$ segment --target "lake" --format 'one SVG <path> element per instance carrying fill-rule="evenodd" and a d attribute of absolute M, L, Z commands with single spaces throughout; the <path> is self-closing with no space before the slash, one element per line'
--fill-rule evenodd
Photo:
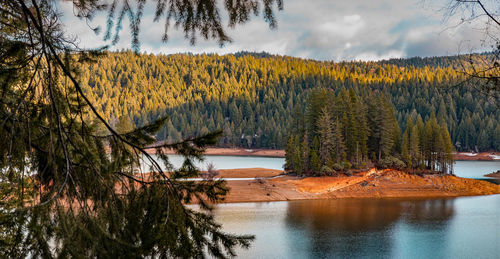
<path fill-rule="evenodd" d="M 227 232 L 256 235 L 256 239 L 249 250 L 238 250 L 238 257 L 243 258 L 500 258 L 500 195 L 489 196 L 434 199 L 348 199 L 255 203 L 223 204 L 217 206 L 214 215 Z M 279 158 L 207 156 L 207 161 L 213 162 L 218 169 L 261 167 L 280 169 L 285 159 Z M 455 165 L 455 175 L 472 178 L 484 178 L 483 175 L 500 169 L 500 161 L 485 162 L 481 161 L 458 161 Z"/>
<path fill-rule="evenodd" d="M 195 163 L 200 169 L 205 170 L 209 163 L 213 163 L 217 169 L 224 169 L 247 168 L 263 168 L 276 169 L 283 170 L 283 166 L 285 162 L 285 158 L 267 157 L 243 156 L 224 156 L 208 155 L 210 156 L 205 156 L 205 160 L 202 162 L 197 162 Z M 169 161 L 173 166 L 177 168 L 181 166 L 184 160 L 182 156 L 178 155 L 168 155 Z M 143 169 L 145 172 L 147 168 L 143 167 Z M 147 167 L 148 163 L 145 163 Z"/>
<path fill-rule="evenodd" d="M 494 196 L 468 197 L 449 199 L 429 199 L 425 200 L 411 199 L 354 199 L 316 200 L 281 202 L 228 204 L 219 205 L 215 212 L 217 220 L 222 223 L 225 230 L 232 233 L 255 234 L 256 238 L 249 250 L 238 250 L 239 257 L 244 258 L 500 258 L 500 195 Z"/>
<path fill-rule="evenodd" d="M 213 163 L 217 169 L 253 168 L 265 168 L 282 170 L 285 162 L 285 158 L 267 157 L 239 156 L 206 156 L 205 161 L 196 163 L 203 171 L 209 163 Z M 500 170 L 500 160 L 495 161 L 456 161 L 454 168 L 454 172 L 457 176 L 469 178 L 485 178 L 483 174 L 494 172 L 492 171 Z M 179 155 L 169 155 L 169 160 L 174 167 L 180 167 L 183 161 L 183 157 Z M 142 170 L 147 171 L 145 166 Z"/>

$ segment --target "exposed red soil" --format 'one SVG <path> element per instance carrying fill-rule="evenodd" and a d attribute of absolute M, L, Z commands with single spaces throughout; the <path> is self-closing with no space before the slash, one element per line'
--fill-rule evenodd
<path fill-rule="evenodd" d="M 455 156 L 456 161 L 457 160 L 466 161 L 485 161 L 500 160 L 500 152 L 484 152 L 478 153 L 462 152 L 458 152 Z"/>
<path fill-rule="evenodd" d="M 428 175 L 420 176 L 393 170 L 384 170 L 378 171 L 373 169 L 367 172 L 358 173 L 352 176 L 324 177 L 308 177 L 304 178 L 287 176 L 271 179 L 228 181 L 228 185 L 231 189 L 224 202 L 251 202 L 317 199 L 342 198 L 363 198 L 402 197 L 448 197 L 482 195 L 500 194 L 500 186 L 484 181 L 463 178 L 447 175 Z"/>
<path fill-rule="evenodd" d="M 244 169 L 222 169 L 216 170 L 220 173 L 215 177 L 228 178 L 254 178 L 271 177 L 279 175 L 284 173 L 283 170 L 268 169 L 262 168 L 246 168 Z"/>

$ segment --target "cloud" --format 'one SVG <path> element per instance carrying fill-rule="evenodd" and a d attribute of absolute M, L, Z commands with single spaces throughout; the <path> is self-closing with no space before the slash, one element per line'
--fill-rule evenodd
<path fill-rule="evenodd" d="M 474 29 L 474 24 L 466 24 L 456 27 L 452 27 L 454 20 L 444 22 L 443 15 L 439 8 L 445 5 L 446 0 L 427 2 L 416 0 L 407 1 L 391 0 L 366 1 L 362 0 L 339 1 L 319 0 L 312 1 L 293 0 L 285 0 L 285 11 L 276 13 L 279 28 L 271 30 L 263 20 L 262 16 L 253 18 L 249 23 L 226 29 L 234 41 L 221 48 L 216 42 L 199 38 L 195 46 L 191 46 L 182 33 L 171 28 L 169 30 L 169 41 L 165 44 L 161 40 L 164 29 L 164 21 L 153 22 L 154 5 L 147 6 L 142 21 L 140 34 L 141 51 L 167 54 L 184 52 L 225 54 L 240 51 L 265 51 L 270 53 L 322 60 L 373 60 L 417 56 L 453 55 L 466 50 L 484 49 L 483 37 L 480 31 Z M 111 43 L 102 40 L 102 35 L 95 35 L 86 23 L 74 17 L 71 3 L 64 2 L 60 4 L 63 15 L 63 20 L 68 32 L 78 36 L 81 46 L 89 49 Z M 127 18 L 125 18 L 120 40 L 112 49 L 130 48 L 130 32 Z M 106 14 L 102 13 L 91 22 L 91 26 L 105 26 Z"/>

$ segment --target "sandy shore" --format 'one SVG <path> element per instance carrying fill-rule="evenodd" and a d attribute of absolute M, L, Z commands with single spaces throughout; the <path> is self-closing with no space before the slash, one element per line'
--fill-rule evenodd
<path fill-rule="evenodd" d="M 208 148 L 205 154 L 208 155 L 236 156 L 252 156 L 275 157 L 285 157 L 285 150 L 279 149 L 254 149 L 232 148 Z M 461 152 L 456 153 L 456 160 L 475 161 L 491 161 L 496 160 L 500 161 L 500 152 L 485 152 L 479 153 Z M 170 154 L 174 154 L 173 150 L 165 150 L 165 153 Z M 150 153 L 154 153 L 156 151 L 153 149 L 146 150 Z"/>
<path fill-rule="evenodd" d="M 241 169 L 222 169 L 216 170 L 220 173 L 216 176 L 218 177 L 225 178 L 254 178 L 273 177 L 284 173 L 283 170 L 268 169 L 262 168 L 245 168 Z"/>
<path fill-rule="evenodd" d="M 377 170 L 373 169 L 367 172 L 358 173 L 352 176 L 326 177 L 310 177 L 302 178 L 291 176 L 282 176 L 271 179 L 233 180 L 226 181 L 231 190 L 223 202 L 229 203 L 242 202 L 284 201 L 291 200 L 346 198 L 359 198 L 408 197 L 449 197 L 483 195 L 500 194 L 500 186 L 484 181 L 462 178 L 454 176 L 448 176 L 429 175 L 421 176 L 408 174 L 404 172 L 392 170 Z M 220 177 L 245 178 L 254 176 L 263 177 L 274 176 L 280 174 L 279 170 L 254 168 L 251 169 L 221 170 Z"/>
<path fill-rule="evenodd" d="M 500 161 L 500 152 L 482 152 L 478 153 L 462 152 L 458 152 L 455 157 L 456 160 L 467 161 L 492 161 L 497 160 L 495 161 Z"/>

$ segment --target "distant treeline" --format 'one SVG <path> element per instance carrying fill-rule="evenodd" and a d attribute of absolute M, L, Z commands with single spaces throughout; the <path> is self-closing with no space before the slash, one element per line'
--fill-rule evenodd
<path fill-rule="evenodd" d="M 353 168 L 362 168 L 371 167 L 374 163 L 379 166 L 388 168 L 430 170 L 451 173 L 454 160 L 453 156 L 454 148 L 445 121 L 438 122 L 433 112 L 425 124 L 421 116 L 410 117 L 403 135 L 396 119 L 393 105 L 379 92 L 368 92 L 363 95 L 357 95 L 352 88 L 348 91 L 344 89 L 337 96 L 331 89 L 313 89 L 306 104 L 305 114 L 298 108 L 294 113 L 286 148 L 286 168 L 298 174 L 319 175 L 331 175 L 339 171 L 344 171 Z"/>
<path fill-rule="evenodd" d="M 158 140 L 172 141 L 222 128 L 224 135 L 219 141 L 218 146 L 238 146 L 254 148 L 285 148 L 287 140 L 287 132 L 292 122 L 294 109 L 305 110 L 305 102 L 311 89 L 326 88 L 338 93 L 344 89 L 352 89 L 358 96 L 365 96 L 370 92 L 378 92 L 386 96 L 395 109 L 395 116 L 400 128 L 405 130 L 408 119 L 420 117 L 426 122 L 434 111 L 438 121 L 446 123 L 453 143 L 458 151 L 479 150 L 500 150 L 500 112 L 495 102 L 468 88 L 458 85 L 462 78 L 453 68 L 460 62 L 460 58 L 435 58 L 399 60 L 376 62 L 322 62 L 282 56 L 273 56 L 263 53 L 239 53 L 235 55 L 192 55 L 188 54 L 170 55 L 137 55 L 131 52 L 110 53 L 95 63 L 82 67 L 80 80 L 84 86 L 88 95 L 105 117 L 114 125 L 121 116 L 129 117 L 138 127 L 167 114 L 171 119 L 157 135 Z"/>

